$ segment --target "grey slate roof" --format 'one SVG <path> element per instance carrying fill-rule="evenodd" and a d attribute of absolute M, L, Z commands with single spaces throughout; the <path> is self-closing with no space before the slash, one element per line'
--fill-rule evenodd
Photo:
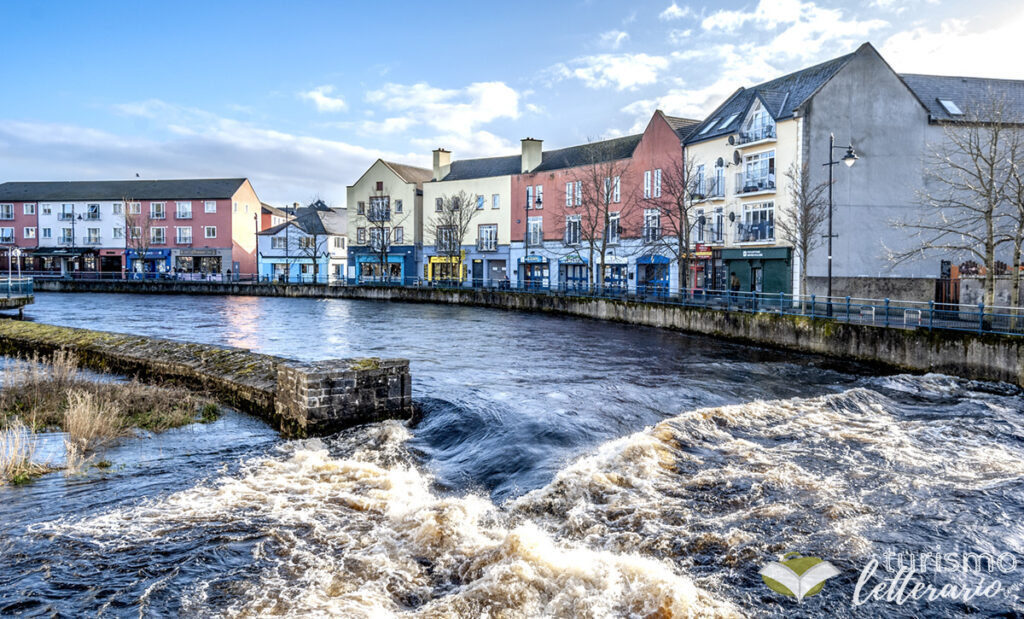
<path fill-rule="evenodd" d="M 693 131 L 687 141 L 691 143 L 725 135 L 736 131 L 740 125 L 755 98 L 760 98 L 771 115 L 778 121 L 792 117 L 793 111 L 811 96 L 840 70 L 856 53 L 850 53 L 752 87 L 739 89 Z M 738 115 L 730 124 L 724 127 L 717 126 L 720 122 L 734 114 Z M 699 132 L 711 122 L 717 123 L 715 127 L 703 134 Z"/>
<path fill-rule="evenodd" d="M 307 209 L 298 216 L 292 220 L 259 232 L 263 236 L 273 236 L 289 225 L 294 225 L 308 234 L 315 235 L 345 235 L 347 227 L 347 216 L 334 209 L 323 210 L 313 209 Z"/>
<path fill-rule="evenodd" d="M 461 180 L 518 174 L 521 172 L 521 155 L 510 156 L 459 160 L 453 161 L 449 172 L 442 180 L 446 181 L 455 180 Z"/>
<path fill-rule="evenodd" d="M 261 202 L 261 208 L 263 213 L 265 213 L 283 217 L 287 216 L 287 213 L 283 210 L 279 208 L 263 202 Z"/>
<path fill-rule="evenodd" d="M 674 130 L 681 140 L 687 139 L 702 122 L 699 120 L 663 115 L 670 127 Z"/>
<path fill-rule="evenodd" d="M 557 170 L 586 165 L 590 162 L 595 153 L 599 162 L 630 158 L 642 137 L 642 133 L 608 140 L 543 152 L 541 164 L 533 171 L 537 172 Z"/>
<path fill-rule="evenodd" d="M 382 160 L 382 162 L 390 168 L 402 179 L 408 183 L 414 183 L 420 188 L 423 182 L 431 181 L 433 174 L 432 170 L 399 163 Z"/>
<path fill-rule="evenodd" d="M 901 78 L 925 106 L 933 120 L 941 121 L 974 119 L 978 114 L 984 114 L 992 110 L 987 104 L 993 97 L 1005 105 L 1006 120 L 1010 122 L 1024 122 L 1024 81 L 999 79 L 911 74 L 902 74 Z M 939 103 L 939 99 L 947 99 L 953 101 L 965 115 L 952 115 Z M 978 120 L 993 120 L 990 118 L 981 118 Z"/>
<path fill-rule="evenodd" d="M 121 200 L 127 197 L 137 200 L 186 199 L 224 199 L 233 197 L 246 178 L 226 179 L 137 180 L 121 181 L 69 181 L 47 182 L 9 182 L 0 184 L 0 201 L 53 201 L 68 200 L 73 201 L 96 200 L 108 201 Z"/>

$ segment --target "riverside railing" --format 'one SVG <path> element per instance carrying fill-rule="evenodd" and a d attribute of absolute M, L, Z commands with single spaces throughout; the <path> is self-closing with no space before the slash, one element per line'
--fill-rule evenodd
<path fill-rule="evenodd" d="M 33 295 L 33 280 L 30 278 L 20 278 L 4 279 L 0 280 L 0 297 L 9 298 L 16 297 L 29 296 Z"/>
<path fill-rule="evenodd" d="M 105 280 L 109 281 L 175 283 L 217 283 L 344 286 L 357 287 L 400 287 L 446 289 L 493 289 L 513 293 L 558 295 L 568 297 L 623 299 L 652 304 L 694 307 L 730 312 L 756 313 L 764 312 L 892 328 L 962 331 L 1020 336 L 1024 335 L 1024 308 L 962 304 L 948 304 L 887 299 L 878 299 L 700 289 L 689 289 L 683 292 L 673 291 L 663 282 L 627 286 L 623 283 L 594 286 L 583 283 L 550 285 L 543 282 L 431 280 L 421 278 L 363 279 L 342 278 L 324 274 L 269 277 L 252 274 L 154 273 L 120 273 L 76 272 L 72 274 L 31 273 L 37 279 Z M 27 287 L 31 295 L 31 277 Z"/>

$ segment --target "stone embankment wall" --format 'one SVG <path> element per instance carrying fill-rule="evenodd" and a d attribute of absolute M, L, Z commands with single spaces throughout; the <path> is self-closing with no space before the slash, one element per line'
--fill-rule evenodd
<path fill-rule="evenodd" d="M 888 328 L 796 316 L 784 316 L 768 312 L 746 313 L 637 302 L 631 300 L 563 297 L 558 295 L 513 293 L 487 289 L 453 289 L 401 287 L 251 284 L 239 283 L 48 281 L 36 282 L 36 291 L 164 293 L 366 299 L 370 300 L 459 304 L 513 310 L 554 313 L 672 329 L 798 351 L 879 364 L 900 370 L 918 372 L 939 372 L 974 379 L 1009 382 L 1024 387 L 1024 337 L 982 335 L 966 332 Z"/>
<path fill-rule="evenodd" d="M 144 381 L 166 381 L 208 392 L 225 404 L 263 418 L 288 437 L 323 435 L 357 424 L 388 418 L 409 418 L 412 413 L 411 384 L 408 361 L 401 359 L 338 359 L 309 364 L 234 348 L 2 319 L 0 323 L 0 354 L 13 356 L 37 353 L 45 356 L 63 348 L 75 355 L 81 366 L 100 371 L 135 376 Z"/>

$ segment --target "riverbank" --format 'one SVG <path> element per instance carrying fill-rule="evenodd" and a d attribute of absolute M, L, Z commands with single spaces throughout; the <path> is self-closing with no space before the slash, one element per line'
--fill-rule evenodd
<path fill-rule="evenodd" d="M 1024 337 L 926 329 L 896 329 L 873 325 L 840 322 L 820 317 L 782 315 L 775 312 L 733 312 L 702 308 L 648 303 L 628 299 L 576 297 L 469 288 L 461 289 L 401 287 L 300 285 L 158 281 L 39 280 L 37 290 L 55 292 L 99 292 L 198 295 L 226 295 L 306 298 L 332 298 L 462 305 L 507 310 L 560 314 L 670 329 L 787 350 L 824 355 L 841 359 L 878 364 L 900 371 L 943 373 L 972 379 L 1007 382 L 1024 387 Z"/>

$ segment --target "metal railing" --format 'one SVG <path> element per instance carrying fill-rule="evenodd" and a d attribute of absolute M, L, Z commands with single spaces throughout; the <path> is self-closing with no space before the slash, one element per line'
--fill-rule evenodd
<path fill-rule="evenodd" d="M 603 286 L 589 285 L 584 282 L 567 282 L 551 285 L 545 281 L 475 280 L 407 278 L 346 278 L 327 273 L 272 277 L 253 274 L 201 273 L 135 273 L 78 271 L 66 273 L 37 271 L 24 274 L 39 280 L 50 279 L 177 282 L 182 281 L 218 283 L 228 282 L 248 284 L 317 284 L 335 286 L 378 286 L 453 289 L 486 288 L 517 293 L 619 299 L 652 304 L 703 308 L 729 312 L 754 313 L 764 312 L 846 323 L 905 329 L 962 331 L 983 334 L 1024 336 L 1024 308 L 912 301 L 749 292 L 703 289 L 688 289 L 682 292 L 673 291 L 663 282 L 647 282 L 632 286 L 610 280 Z"/>
<path fill-rule="evenodd" d="M 4 279 L 0 280 L 0 296 L 8 298 L 23 296 L 28 296 L 33 294 L 33 282 L 32 278 L 27 278 L 23 277 L 19 278 Z"/>
<path fill-rule="evenodd" d="M 740 131 L 737 137 L 737 144 L 740 145 L 758 141 L 776 138 L 776 126 L 774 124 Z"/>

